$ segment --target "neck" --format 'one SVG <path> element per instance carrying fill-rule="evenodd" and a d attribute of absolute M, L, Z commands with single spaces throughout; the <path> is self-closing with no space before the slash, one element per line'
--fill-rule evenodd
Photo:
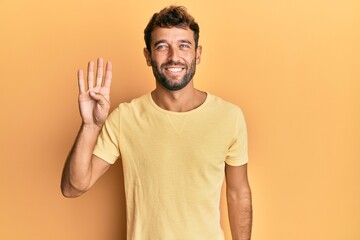
<path fill-rule="evenodd" d="M 206 99 L 206 93 L 198 90 L 193 87 L 191 81 L 187 86 L 182 89 L 176 91 L 172 91 L 164 88 L 161 86 L 157 85 L 155 90 L 151 94 L 153 100 L 159 107 L 169 111 L 178 112 L 185 112 L 190 111 L 198 107 L 203 104 Z"/>

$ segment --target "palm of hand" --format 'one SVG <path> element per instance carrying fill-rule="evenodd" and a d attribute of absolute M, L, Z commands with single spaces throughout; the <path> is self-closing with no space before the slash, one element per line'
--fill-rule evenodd
<path fill-rule="evenodd" d="M 103 64 L 102 59 L 98 60 L 96 85 L 94 87 L 94 66 L 93 62 L 89 62 L 87 81 L 88 88 L 86 91 L 85 83 L 82 70 L 79 70 L 78 74 L 79 88 L 79 95 L 78 99 L 79 103 L 80 113 L 84 124 L 95 124 L 99 126 L 103 125 L 108 115 L 109 110 L 110 106 L 110 87 L 112 74 L 111 63 L 107 63 L 104 83 L 103 80 Z"/>

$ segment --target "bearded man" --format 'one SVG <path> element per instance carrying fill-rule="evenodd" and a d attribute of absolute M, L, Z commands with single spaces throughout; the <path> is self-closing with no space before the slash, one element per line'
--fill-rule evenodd
<path fill-rule="evenodd" d="M 96 73 L 94 63 L 89 61 L 86 87 L 83 70 L 78 72 L 80 114 L 82 118 L 81 128 L 64 167 L 61 187 L 63 195 L 67 197 L 77 197 L 90 189 L 95 183 L 117 159 L 121 159 L 123 165 L 126 203 L 127 225 L 127 240 L 224 240 L 224 235 L 220 225 L 220 212 L 219 208 L 222 183 L 226 179 L 229 220 L 233 239 L 250 239 L 252 216 L 251 194 L 247 174 L 247 142 L 245 121 L 240 108 L 212 94 L 194 88 L 193 79 L 196 69 L 196 65 L 200 63 L 202 48 L 199 44 L 199 26 L 184 7 L 170 6 L 153 15 L 144 32 L 146 46 L 144 52 L 147 65 L 151 67 L 156 80 L 156 88 L 151 92 L 128 103 L 122 103 L 109 115 L 110 102 L 109 98 L 112 75 L 112 63 L 107 62 L 103 77 L 104 65 L 102 58 L 98 59 Z"/>

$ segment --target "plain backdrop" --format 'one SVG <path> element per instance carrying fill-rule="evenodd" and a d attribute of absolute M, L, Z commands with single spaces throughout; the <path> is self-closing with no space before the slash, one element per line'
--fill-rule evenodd
<path fill-rule="evenodd" d="M 200 24 L 200 43 L 203 47 L 202 61 L 195 76 L 195 86 L 219 96 L 240 106 L 246 116 L 249 142 L 249 176 L 252 189 L 254 210 L 253 240 L 360 240 L 360 2 L 356 0 L 280 0 L 276 1 L 258 0 L 253 1 L 233 0 L 216 1 L 194 0 L 169 1 L 71 0 L 54 1 L 34 0 L 0 0 L 0 7 L 0 117 L 0 239 L 13 240 L 31 239 L 38 240 L 113 240 L 124 239 L 125 231 L 124 197 L 121 162 L 117 162 L 89 192 L 77 199 L 62 198 L 59 185 L 63 164 L 79 128 L 81 121 L 78 113 L 76 72 L 78 68 L 86 68 L 87 62 L 100 56 L 113 62 L 112 107 L 152 90 L 155 86 L 151 68 L 147 67 L 142 52 L 144 45 L 143 30 L 153 13 L 172 3 L 186 6 Z M 227 217 L 225 199 L 222 195 L 222 224 L 228 240 L 231 239 Z"/>

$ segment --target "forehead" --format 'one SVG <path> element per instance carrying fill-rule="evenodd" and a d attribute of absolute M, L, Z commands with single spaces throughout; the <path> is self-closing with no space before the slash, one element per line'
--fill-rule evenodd
<path fill-rule="evenodd" d="M 185 40 L 189 41 L 193 43 L 194 43 L 194 35 L 193 31 L 189 28 L 180 28 L 176 27 L 166 28 L 157 27 L 152 31 L 151 36 L 151 40 L 152 44 L 153 44 L 158 41 L 163 40 L 167 42 L 175 42 Z"/>

